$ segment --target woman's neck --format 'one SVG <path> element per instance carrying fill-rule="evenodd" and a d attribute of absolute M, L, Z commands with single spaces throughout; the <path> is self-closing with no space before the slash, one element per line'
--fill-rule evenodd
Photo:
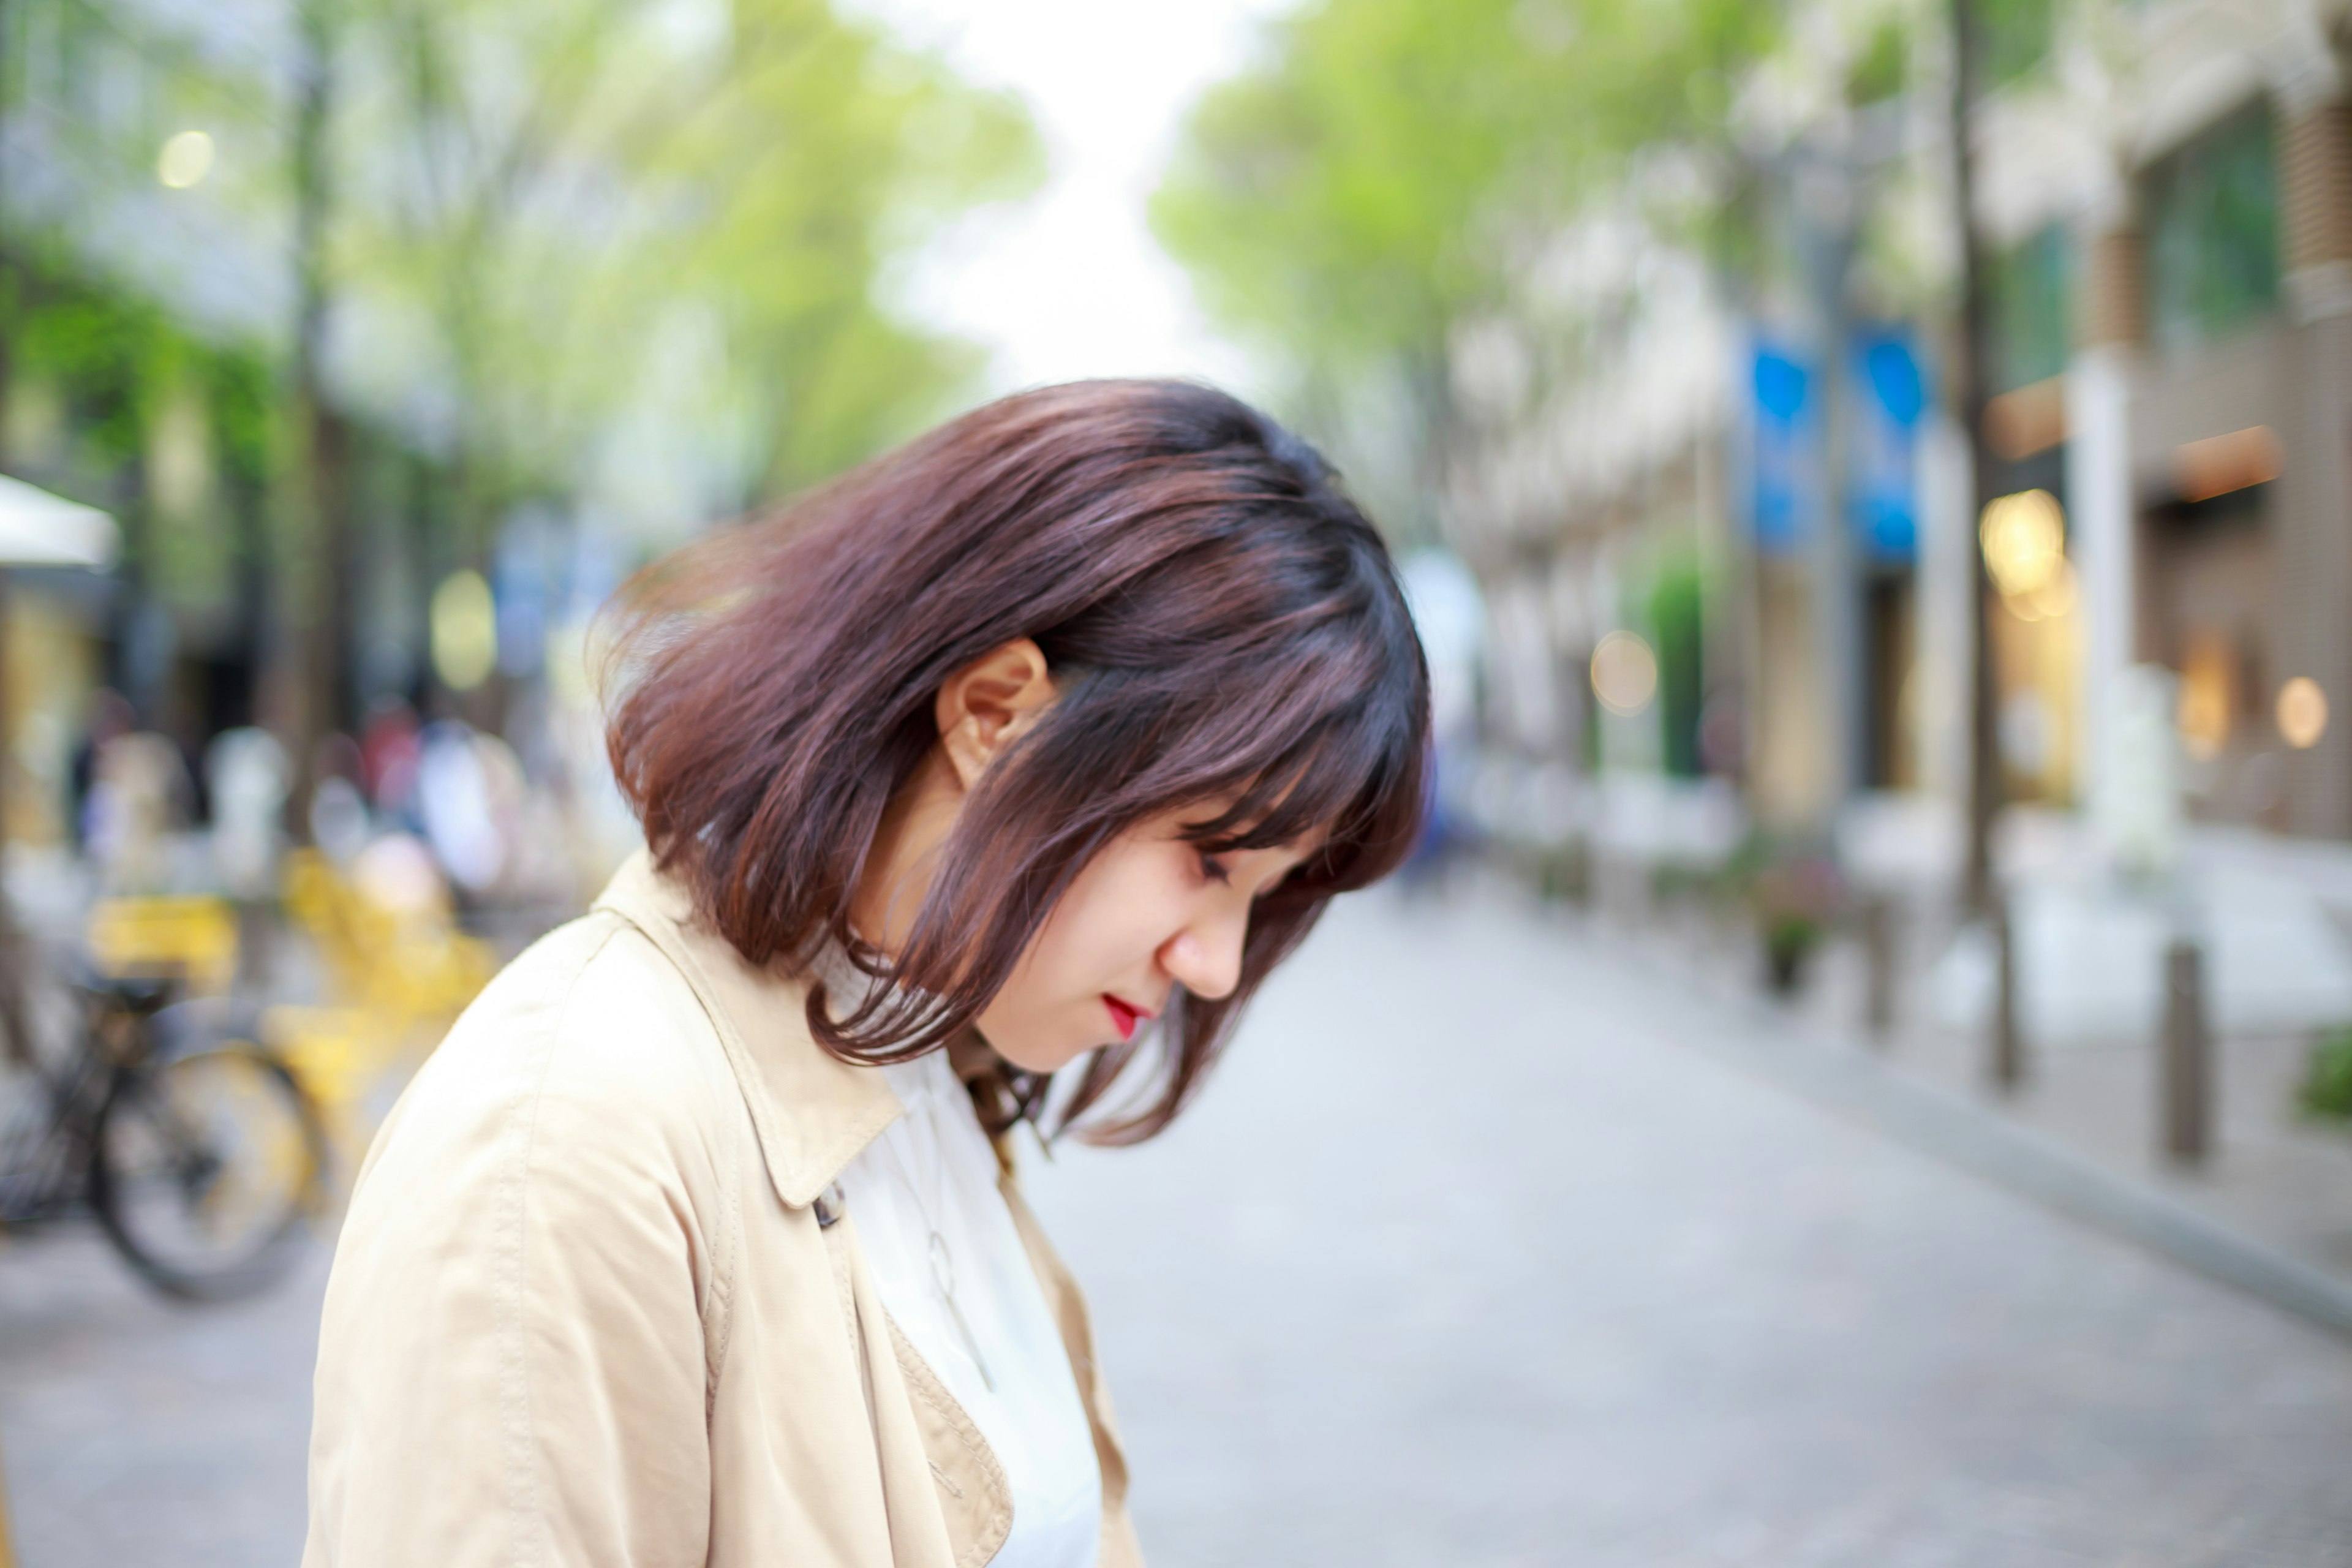
<path fill-rule="evenodd" d="M 851 900 L 851 924 L 857 938 L 893 958 L 901 952 L 929 885 L 939 856 L 953 826 L 965 793 L 950 763 L 936 745 L 887 807 Z"/>

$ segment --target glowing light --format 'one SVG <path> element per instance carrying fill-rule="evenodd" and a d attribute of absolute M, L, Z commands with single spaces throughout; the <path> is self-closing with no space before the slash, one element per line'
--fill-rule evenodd
<path fill-rule="evenodd" d="M 2228 642 L 2209 633 L 2191 637 L 2180 675 L 2176 720 L 2184 751 L 2193 761 L 2205 762 L 2219 756 L 2228 742 L 2232 725 L 2231 694 L 2235 686 L 2236 663 Z"/>
<path fill-rule="evenodd" d="M 214 164 L 216 151 L 212 138 L 204 131 L 189 130 L 172 136 L 163 145 L 157 163 L 157 175 L 162 184 L 174 190 L 194 187 L 205 178 Z"/>
<path fill-rule="evenodd" d="M 1655 696 L 1659 673 L 1654 653 L 1643 639 L 1630 631 L 1615 630 L 1603 637 L 1596 647 L 1591 662 L 1591 679 L 1595 695 L 1607 710 L 1622 717 L 1632 717 L 1645 711 Z"/>
<path fill-rule="evenodd" d="M 2277 727 L 2288 745 L 2295 750 L 2306 750 L 2316 744 L 2326 732 L 2328 718 L 2328 704 L 2325 691 L 2315 679 L 2299 675 L 2283 683 L 2276 697 L 2275 710 Z"/>
<path fill-rule="evenodd" d="M 2013 599 L 2032 595 L 2048 585 L 2064 564 L 2064 517 L 2056 500 L 2045 490 L 2034 489 L 1999 498 L 1986 505 L 1980 521 L 1979 538 L 1988 566 L 2002 595 Z"/>
<path fill-rule="evenodd" d="M 2030 621 L 2063 619 L 2074 610 L 2079 597 L 2077 580 L 2071 563 L 2062 556 L 2049 578 L 2036 589 L 2010 602 L 2012 609 Z"/>
<path fill-rule="evenodd" d="M 462 569 L 447 576 L 434 592 L 430 607 L 430 638 L 433 665 L 441 681 L 453 690 L 467 691 L 481 685 L 494 668 L 498 652 L 495 605 L 490 588 L 479 573 Z"/>

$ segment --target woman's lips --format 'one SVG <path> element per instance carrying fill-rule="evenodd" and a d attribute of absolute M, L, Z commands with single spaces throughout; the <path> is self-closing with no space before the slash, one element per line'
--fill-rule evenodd
<path fill-rule="evenodd" d="M 1140 1020 L 1150 1016 L 1110 994 L 1105 993 L 1103 1000 L 1122 1041 L 1131 1039 Z"/>

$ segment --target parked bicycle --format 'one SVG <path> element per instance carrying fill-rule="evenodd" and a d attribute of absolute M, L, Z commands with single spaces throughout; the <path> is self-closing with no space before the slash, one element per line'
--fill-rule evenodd
<path fill-rule="evenodd" d="M 185 1300 L 222 1300 L 256 1290 L 281 1275 L 325 1189 L 326 1138 L 317 1111 L 282 1060 L 261 1043 L 257 1008 L 220 998 L 181 999 L 177 978 L 84 975 L 44 989 L 31 1040 L 14 1043 L 0 1117 L 0 1228 L 38 1227 L 88 1209 L 129 1264 L 155 1289 Z"/>

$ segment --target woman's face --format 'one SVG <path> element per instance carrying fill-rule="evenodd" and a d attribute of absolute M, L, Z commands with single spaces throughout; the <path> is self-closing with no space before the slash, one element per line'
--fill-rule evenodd
<path fill-rule="evenodd" d="M 975 1020 L 979 1032 L 1000 1055 L 1017 1068 L 1041 1073 L 1055 1071 L 1090 1050 L 1127 1038 L 1163 1011 L 1175 986 L 1207 1000 L 1227 995 L 1239 982 L 1244 944 L 1254 903 L 1311 852 L 1311 844 L 1208 854 L 1180 837 L 1183 825 L 1216 815 L 1214 805 L 1165 815 L 1114 840 L 1080 872 L 1028 946 L 1010 980 Z"/>

